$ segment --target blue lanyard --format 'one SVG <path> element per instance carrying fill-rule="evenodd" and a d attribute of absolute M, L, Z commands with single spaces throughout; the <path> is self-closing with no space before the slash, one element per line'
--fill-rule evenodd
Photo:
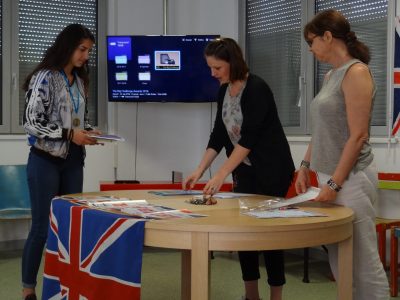
<path fill-rule="evenodd" d="M 79 88 L 78 89 L 78 94 L 77 101 L 75 101 L 75 97 L 74 99 L 70 86 L 69 81 L 64 71 L 62 69 L 60 72 L 63 76 L 65 80 L 70 96 L 70 97 L 72 101 L 75 113 L 77 114 L 79 110 L 80 99 L 80 95 Z M 75 73 L 74 75 L 75 79 L 76 79 Z"/>

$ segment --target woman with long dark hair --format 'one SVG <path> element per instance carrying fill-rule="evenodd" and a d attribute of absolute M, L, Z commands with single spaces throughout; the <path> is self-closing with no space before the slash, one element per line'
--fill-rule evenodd
<path fill-rule="evenodd" d="M 54 43 L 46 52 L 41 62 L 26 79 L 23 88 L 26 92 L 26 101 L 23 125 L 28 137 L 28 143 L 31 147 L 27 165 L 27 172 L 32 214 L 32 222 L 30 231 L 24 247 L 22 262 L 22 272 L 23 298 L 29 300 L 36 299 L 35 290 L 37 274 L 47 236 L 51 199 L 57 195 L 82 192 L 83 180 L 83 169 L 85 154 L 84 145 L 93 145 L 98 142 L 88 134 L 99 134 L 90 126 L 87 116 L 87 101 L 89 80 L 88 73 L 88 62 L 89 54 L 95 41 L 93 34 L 85 27 L 79 24 L 71 24 L 63 29 L 57 37 Z"/>

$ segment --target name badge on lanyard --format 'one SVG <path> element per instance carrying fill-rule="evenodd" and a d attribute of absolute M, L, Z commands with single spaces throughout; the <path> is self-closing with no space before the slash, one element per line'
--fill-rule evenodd
<path fill-rule="evenodd" d="M 73 105 L 74 111 L 77 116 L 78 114 L 80 102 L 80 93 L 78 88 L 77 90 L 78 92 L 77 99 L 74 97 L 70 86 L 69 81 L 64 71 L 62 69 L 61 74 L 62 74 L 69 92 L 70 98 Z M 74 118 L 72 122 L 72 125 L 75 127 L 79 127 L 80 123 L 80 119 L 78 118 Z M 76 78 L 75 73 L 74 75 L 74 81 Z"/>

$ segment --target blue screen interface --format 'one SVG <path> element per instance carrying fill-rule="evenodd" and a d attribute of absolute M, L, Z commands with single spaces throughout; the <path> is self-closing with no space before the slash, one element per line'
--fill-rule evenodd
<path fill-rule="evenodd" d="M 211 72 L 204 57 L 204 50 L 208 42 L 220 36 L 214 35 L 150 36 L 131 35 L 133 36 L 107 36 L 108 95 L 109 101 L 138 102 L 211 102 L 216 100 L 219 84 L 217 80 L 211 76 Z"/>

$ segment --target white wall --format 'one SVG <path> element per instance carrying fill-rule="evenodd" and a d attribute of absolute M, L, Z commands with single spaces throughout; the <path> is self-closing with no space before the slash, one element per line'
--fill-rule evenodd
<path fill-rule="evenodd" d="M 171 180 L 171 170 L 183 171 L 186 175 L 195 168 L 200 160 L 207 143 L 212 124 L 213 114 L 216 109 L 216 104 L 140 103 L 109 103 L 110 116 L 113 120 L 114 129 L 128 141 L 117 145 L 117 179 L 158 180 Z M 218 5 L 212 0 L 189 1 L 181 0 L 169 1 L 167 34 L 219 34 L 237 38 L 238 26 L 238 1 L 224 0 L 218 1 Z M 122 1 L 110 1 L 109 14 L 109 34 L 133 35 L 150 34 L 163 34 L 163 1 L 158 0 L 138 1 L 120 0 Z M 216 163 L 217 167 L 221 162 L 221 157 Z"/>

